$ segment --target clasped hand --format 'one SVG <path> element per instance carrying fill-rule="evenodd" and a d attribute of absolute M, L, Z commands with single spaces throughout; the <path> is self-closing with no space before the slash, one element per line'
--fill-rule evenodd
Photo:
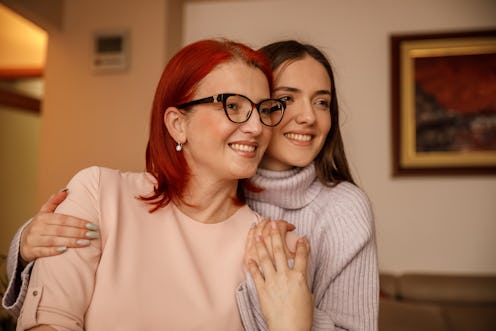
<path fill-rule="evenodd" d="M 307 265 L 310 247 L 305 237 L 297 239 L 294 253 L 284 240 L 287 230 L 286 225 L 281 225 L 281 221 L 264 221 L 252 228 L 249 233 L 247 243 L 245 260 L 249 271 L 254 281 L 262 311 L 270 331 L 311 331 L 313 315 L 313 299 L 307 284 Z M 287 262 L 294 258 L 294 266 Z"/>

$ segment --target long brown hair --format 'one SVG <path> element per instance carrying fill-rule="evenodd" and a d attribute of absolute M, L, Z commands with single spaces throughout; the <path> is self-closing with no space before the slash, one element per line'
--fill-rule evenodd
<path fill-rule="evenodd" d="M 345 153 L 342 136 L 340 131 L 338 102 L 333 71 L 330 62 L 324 53 L 312 45 L 304 44 L 294 40 L 286 40 L 277 42 L 264 46 L 260 50 L 267 55 L 271 63 L 272 71 L 276 70 L 279 66 L 288 61 L 292 61 L 301 59 L 307 55 L 311 57 L 323 65 L 329 76 L 331 83 L 331 108 L 330 112 L 331 120 L 331 127 L 324 144 L 321 150 L 314 160 L 317 176 L 323 184 L 333 186 L 343 181 L 354 183 Z"/>

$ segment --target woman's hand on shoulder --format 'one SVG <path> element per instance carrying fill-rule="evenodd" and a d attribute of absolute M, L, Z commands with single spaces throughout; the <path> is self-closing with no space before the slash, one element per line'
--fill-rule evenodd
<path fill-rule="evenodd" d="M 67 190 L 62 190 L 53 195 L 41 208 L 39 212 L 33 217 L 30 223 L 26 226 L 22 232 L 20 242 L 20 254 L 23 261 L 29 262 L 37 258 L 61 254 L 70 247 L 82 247 L 89 246 L 90 240 L 99 238 L 99 234 L 97 225 L 78 218 L 66 215 L 53 213 L 56 208 L 67 196 Z"/>
<path fill-rule="evenodd" d="M 307 284 L 307 267 L 310 248 L 307 238 L 299 238 L 296 244 L 296 251 L 294 255 L 294 264 L 287 261 L 291 259 L 284 248 L 286 245 L 276 223 L 270 221 L 270 243 L 261 235 L 255 235 L 255 247 L 257 252 L 258 262 L 254 260 L 249 261 L 248 268 L 257 289 L 260 305 L 270 331 L 307 331 L 311 330 L 313 317 L 313 298 Z"/>

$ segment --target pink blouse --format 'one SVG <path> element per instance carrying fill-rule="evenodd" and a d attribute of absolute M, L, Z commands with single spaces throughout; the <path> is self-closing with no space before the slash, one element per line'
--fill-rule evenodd
<path fill-rule="evenodd" d="M 246 206 L 241 207 L 235 214 L 220 223 L 206 224 L 194 220 L 184 214 L 173 203 L 153 213 L 147 212 L 151 207 L 135 197 L 151 193 L 154 179 L 147 173 L 126 173 L 104 168 L 92 167 L 79 172 L 68 185 L 70 194 L 56 212 L 72 215 L 100 224 L 101 241 L 93 240 L 91 246 L 83 249 L 71 249 L 58 256 L 40 259 L 35 263 L 26 299 L 18 323 L 18 331 L 42 324 L 50 325 L 58 330 L 216 330 L 243 330 L 235 300 L 236 287 L 244 280 L 243 258 L 246 236 L 251 224 L 259 221 L 259 216 Z"/>

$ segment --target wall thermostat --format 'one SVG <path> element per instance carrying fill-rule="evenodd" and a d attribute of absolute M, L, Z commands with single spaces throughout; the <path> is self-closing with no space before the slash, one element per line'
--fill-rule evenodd
<path fill-rule="evenodd" d="M 129 50 L 130 46 L 129 33 L 126 31 L 121 31 L 117 32 L 98 32 L 94 34 L 93 43 L 93 70 L 98 73 L 105 72 L 118 72 L 126 70 L 129 65 Z"/>

